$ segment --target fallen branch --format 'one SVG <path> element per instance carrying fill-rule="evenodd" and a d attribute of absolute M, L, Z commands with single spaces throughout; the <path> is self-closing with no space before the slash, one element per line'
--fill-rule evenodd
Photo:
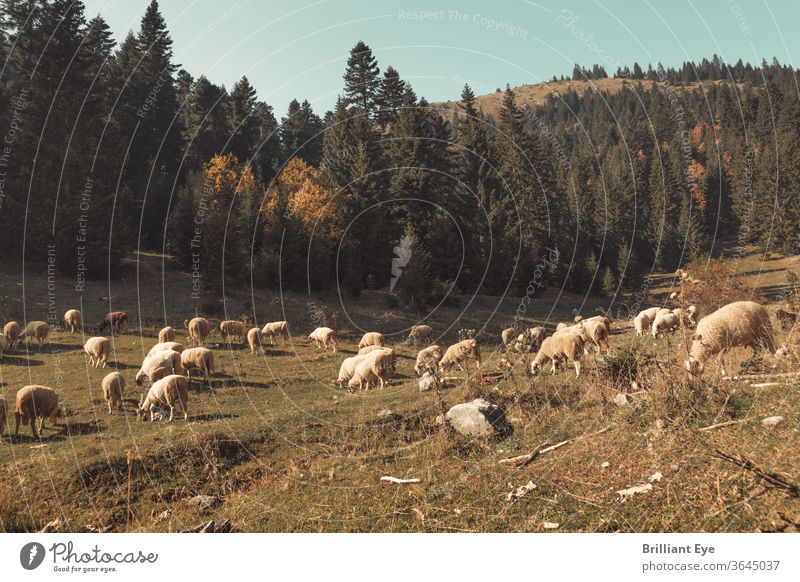
<path fill-rule="evenodd" d="M 723 376 L 724 380 L 732 381 L 745 380 L 752 380 L 772 378 L 780 378 L 784 377 L 787 378 L 800 376 L 800 372 L 788 372 L 786 373 L 774 373 L 752 374 L 733 376 Z"/>
<path fill-rule="evenodd" d="M 780 385 L 782 384 L 778 382 L 767 382 L 765 383 L 760 383 L 750 384 L 752 387 L 757 388 L 762 388 Z"/>
<path fill-rule="evenodd" d="M 800 498 L 800 486 L 790 482 L 782 476 L 772 472 L 766 472 L 757 467 L 753 462 L 743 457 L 738 457 L 726 454 L 718 450 L 715 450 L 714 457 L 727 461 L 752 472 L 775 487 L 786 490 L 791 496 Z"/>
<path fill-rule="evenodd" d="M 379 481 L 384 481 L 399 484 L 403 484 L 418 483 L 422 482 L 418 478 L 402 479 L 390 476 L 382 476 Z"/>
<path fill-rule="evenodd" d="M 718 423 L 698 429 L 698 431 L 702 432 L 709 431 L 719 428 L 735 425 L 742 424 L 749 421 L 752 417 L 742 419 L 734 420 L 723 422 Z"/>
<path fill-rule="evenodd" d="M 583 439 L 601 434 L 608 431 L 612 427 L 607 427 L 594 433 L 583 435 L 562 441 L 556 444 L 552 444 L 548 442 L 540 445 L 530 453 L 511 458 L 503 459 L 497 463 L 505 465 L 509 464 L 514 465 L 519 468 L 526 466 L 535 460 L 541 455 L 545 453 L 550 452 L 566 445 Z"/>

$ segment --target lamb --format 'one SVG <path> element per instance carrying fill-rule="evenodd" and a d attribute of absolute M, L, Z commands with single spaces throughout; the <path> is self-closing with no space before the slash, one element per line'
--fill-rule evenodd
<path fill-rule="evenodd" d="M 652 337 L 657 338 L 667 332 L 674 334 L 675 330 L 680 327 L 680 319 L 679 314 L 671 312 L 659 312 L 652 323 L 651 329 Z"/>
<path fill-rule="evenodd" d="M 112 334 L 122 332 L 127 327 L 128 321 L 128 314 L 123 311 L 113 311 L 106 314 L 104 318 L 98 326 L 98 333 L 102 333 L 107 328 L 111 329 Z"/>
<path fill-rule="evenodd" d="M 231 344 L 231 339 L 239 338 L 243 344 L 246 342 L 247 330 L 246 326 L 243 322 L 236 320 L 225 320 L 220 323 L 219 327 L 223 342 Z"/>
<path fill-rule="evenodd" d="M 634 326 L 637 336 L 643 336 L 650 327 L 660 308 L 656 307 L 641 310 L 634 320 Z"/>
<path fill-rule="evenodd" d="M 359 349 L 369 346 L 384 346 L 384 337 L 382 333 L 376 332 L 366 332 L 362 337 L 358 345 Z"/>
<path fill-rule="evenodd" d="M 22 328 L 18 322 L 14 321 L 10 321 L 4 326 L 3 331 L 3 335 L 5 335 L 9 342 L 10 349 L 16 350 L 20 337 L 23 332 Z"/>
<path fill-rule="evenodd" d="M 158 343 L 174 342 L 176 337 L 176 330 L 170 326 L 166 326 L 159 331 L 158 336 Z"/>
<path fill-rule="evenodd" d="M 477 369 L 480 369 L 481 358 L 478 344 L 475 339 L 468 339 L 449 346 L 439 363 L 439 368 L 443 370 L 451 366 L 456 365 L 463 371 L 464 369 L 461 364 L 469 359 L 475 360 Z"/>
<path fill-rule="evenodd" d="M 173 350 L 162 350 L 146 358 L 135 377 L 136 384 L 141 386 L 145 377 L 152 384 L 168 375 L 179 374 L 183 371 L 181 361 L 181 354 Z"/>
<path fill-rule="evenodd" d="M 391 357 L 388 350 L 378 350 L 361 357 L 355 364 L 353 375 L 348 383 L 348 388 L 352 391 L 356 389 L 369 388 L 370 383 L 377 382 L 382 390 L 385 386 L 385 384 L 389 377 L 391 364 Z"/>
<path fill-rule="evenodd" d="M 263 355 L 264 352 L 262 342 L 263 344 L 263 338 L 262 333 L 260 328 L 255 327 L 250 329 L 247 333 L 247 340 L 252 354 L 254 354 L 257 348 Z"/>
<path fill-rule="evenodd" d="M 171 341 L 166 342 L 161 342 L 154 345 L 149 351 L 146 357 L 152 356 L 154 354 L 158 352 L 168 350 L 172 350 L 181 353 L 184 351 L 184 346 L 177 342 Z"/>
<path fill-rule="evenodd" d="M 3 441 L 3 435 L 7 417 L 7 403 L 4 398 L 0 397 L 0 443 L 4 442 Z"/>
<path fill-rule="evenodd" d="M 571 332 L 562 332 L 549 337 L 544 340 L 535 358 L 531 364 L 531 373 L 535 375 L 539 374 L 542 368 L 548 361 L 552 361 L 552 373 L 555 374 L 558 362 L 569 360 L 575 364 L 576 377 L 580 377 L 581 362 L 584 352 L 584 339 L 579 333 Z"/>
<path fill-rule="evenodd" d="M 162 378 L 151 386 L 146 396 L 142 395 L 137 411 L 142 421 L 149 410 L 150 422 L 154 421 L 156 409 L 166 405 L 170 412 L 168 423 L 173 420 L 175 406 L 179 405 L 184 414 L 184 420 L 188 420 L 188 382 L 186 378 L 176 373 Z"/>
<path fill-rule="evenodd" d="M 725 376 L 724 359 L 729 349 L 740 346 L 752 348 L 754 355 L 758 350 L 759 344 L 763 344 L 771 353 L 775 353 L 774 335 L 768 312 L 764 306 L 752 301 L 740 301 L 729 304 L 702 318 L 698 324 L 694 335 L 689 358 L 684 364 L 689 372 L 696 375 L 702 374 L 707 360 L 715 354 L 723 376 Z"/>
<path fill-rule="evenodd" d="M 281 336 L 284 341 L 289 341 L 290 335 L 290 327 L 287 321 L 278 321 L 274 322 L 268 323 L 263 327 L 262 332 L 263 336 L 270 338 L 272 345 L 276 345 L 276 336 Z"/>
<path fill-rule="evenodd" d="M 435 344 L 423 349 L 418 352 L 414 369 L 417 375 L 417 376 L 421 376 L 425 371 L 436 372 L 438 368 L 438 363 L 443 357 L 441 346 Z"/>
<path fill-rule="evenodd" d="M 431 344 L 433 340 L 433 330 L 431 326 L 425 325 L 415 325 L 411 327 L 409 335 L 406 341 L 411 343 L 416 346 L 422 343 Z"/>
<path fill-rule="evenodd" d="M 201 346 L 209 335 L 212 329 L 210 323 L 204 318 L 200 317 L 196 317 L 189 321 L 184 322 L 187 330 L 187 336 L 191 345 Z"/>
<path fill-rule="evenodd" d="M 211 350 L 203 347 L 198 347 L 185 350 L 181 353 L 181 365 L 186 374 L 187 380 L 191 381 L 191 370 L 201 370 L 206 381 L 210 383 L 210 376 L 214 374 L 214 355 Z"/>
<path fill-rule="evenodd" d="M 111 343 L 106 337 L 91 337 L 84 343 L 84 352 L 89 356 L 89 364 L 96 368 L 101 367 L 105 368 L 111 353 Z"/>
<path fill-rule="evenodd" d="M 28 385 L 19 390 L 16 395 L 15 418 L 16 422 L 15 435 L 19 433 L 20 423 L 29 424 L 34 438 L 38 438 L 44 426 L 45 420 L 49 418 L 52 424 L 56 424 L 57 418 L 63 415 L 60 407 L 58 394 L 51 388 L 39 385 Z M 37 418 L 40 422 L 38 432 L 35 422 Z"/>
<path fill-rule="evenodd" d="M 333 329 L 326 327 L 317 327 L 308 337 L 308 341 L 313 341 L 319 351 L 320 350 L 327 351 L 328 345 L 331 344 L 333 353 L 336 353 L 338 345 L 336 338 L 336 334 Z"/>
<path fill-rule="evenodd" d="M 122 403 L 125 386 L 125 378 L 118 372 L 113 372 L 104 377 L 102 384 L 103 395 L 108 407 L 108 414 L 112 414 L 112 409 L 115 405 L 121 413 L 123 409 Z"/>
<path fill-rule="evenodd" d="M 40 321 L 32 321 L 27 324 L 24 331 L 19 337 L 19 339 L 23 339 L 27 344 L 27 338 L 33 338 L 37 340 L 40 350 L 44 343 L 45 343 L 49 333 L 49 326 L 46 322 Z"/>
<path fill-rule="evenodd" d="M 75 333 L 76 326 L 79 330 L 82 326 L 82 316 L 80 311 L 75 309 L 69 309 L 64 315 L 64 319 L 65 327 L 70 327 L 71 333 Z"/>

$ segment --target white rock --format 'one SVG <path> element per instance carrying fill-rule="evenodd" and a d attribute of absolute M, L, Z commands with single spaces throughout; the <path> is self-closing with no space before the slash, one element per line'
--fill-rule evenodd
<path fill-rule="evenodd" d="M 784 421 L 784 416 L 772 416 L 762 419 L 762 426 L 772 427 L 776 426 L 780 424 Z"/>
<path fill-rule="evenodd" d="M 490 437 L 508 427 L 505 412 L 499 407 L 480 398 L 469 402 L 453 406 L 446 414 L 446 419 L 457 432 L 466 436 Z"/>
<path fill-rule="evenodd" d="M 507 501 L 511 501 L 522 497 L 537 487 L 531 480 L 526 485 L 522 485 L 515 490 L 508 493 L 506 496 Z"/>
<path fill-rule="evenodd" d="M 649 479 L 650 482 L 657 482 L 661 480 L 663 476 L 661 472 L 657 470 L 657 472 L 650 476 Z"/>
<path fill-rule="evenodd" d="M 619 393 L 613 398 L 613 402 L 619 406 L 625 406 L 629 403 L 627 395 L 624 393 Z"/>
<path fill-rule="evenodd" d="M 610 463 L 608 462 L 604 462 L 601 464 L 601 468 L 604 469 L 608 468 L 610 465 Z"/>
<path fill-rule="evenodd" d="M 635 494 L 648 492 L 652 490 L 654 486 L 650 483 L 639 485 L 627 489 L 616 491 L 620 496 L 620 500 L 623 502 Z"/>
<path fill-rule="evenodd" d="M 557 529 L 560 525 L 559 523 L 549 522 L 543 522 L 543 528 L 548 530 Z"/>

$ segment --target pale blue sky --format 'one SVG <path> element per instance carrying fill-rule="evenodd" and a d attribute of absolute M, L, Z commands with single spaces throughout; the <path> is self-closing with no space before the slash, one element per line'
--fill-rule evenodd
<path fill-rule="evenodd" d="M 755 63 L 777 56 L 785 64 L 800 58 L 800 40 L 794 30 L 800 22 L 800 0 L 676 0 L 668 1 L 510 0 L 449 2 L 425 0 L 269 0 L 163 0 L 159 3 L 174 41 L 175 60 L 197 77 L 202 74 L 229 87 L 245 73 L 258 91 L 259 97 L 272 105 L 280 118 L 291 98 L 308 99 L 319 114 L 332 107 L 342 87 L 342 75 L 349 49 L 362 38 L 376 53 L 381 70 L 392 64 L 404 79 L 411 81 L 418 95 L 433 101 L 457 98 L 465 81 L 470 83 L 479 95 L 509 83 L 513 86 L 570 74 L 575 61 L 588 67 L 595 63 L 606 64 L 610 75 L 616 62 L 626 65 L 661 61 L 666 67 L 718 54 L 731 63 L 739 58 Z M 148 0 L 86 0 L 88 18 L 102 12 L 118 40 L 137 27 Z"/>

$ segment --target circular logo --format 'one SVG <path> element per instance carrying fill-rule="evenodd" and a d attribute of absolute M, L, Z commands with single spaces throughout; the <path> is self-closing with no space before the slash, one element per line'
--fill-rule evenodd
<path fill-rule="evenodd" d="M 23 546 L 20 552 L 20 562 L 23 568 L 27 570 L 33 570 L 40 566 L 45 557 L 45 549 L 43 545 L 37 542 L 30 542 Z"/>

